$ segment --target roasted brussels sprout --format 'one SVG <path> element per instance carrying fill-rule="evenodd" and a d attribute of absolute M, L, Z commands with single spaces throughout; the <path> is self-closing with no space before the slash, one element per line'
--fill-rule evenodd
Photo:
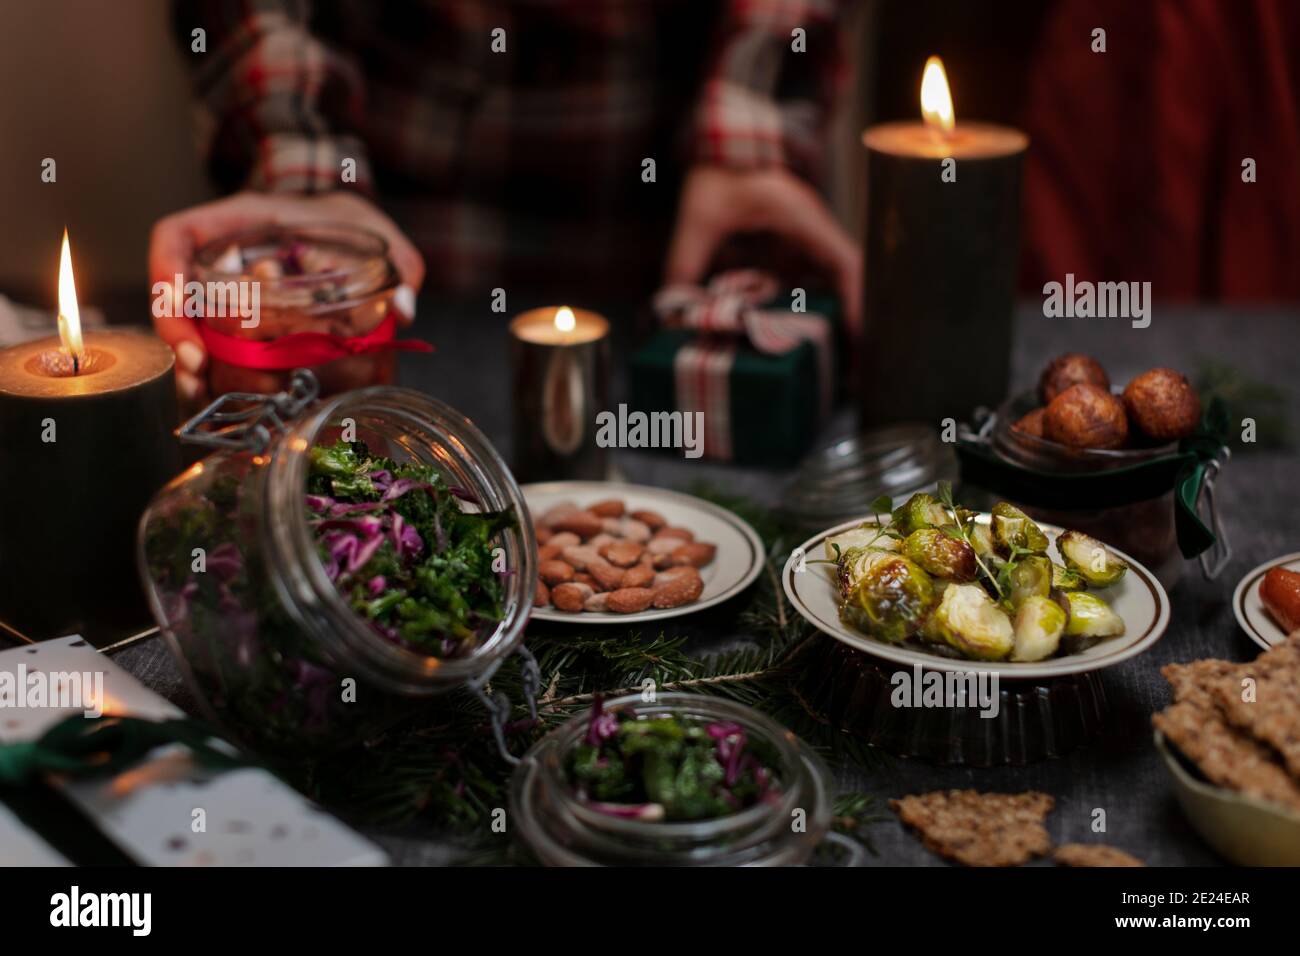
<path fill-rule="evenodd" d="M 830 560 L 836 561 L 846 552 L 852 549 L 870 547 L 882 550 L 897 551 L 901 543 L 893 536 L 881 533 L 880 527 L 873 521 L 865 521 L 859 526 L 826 539 L 825 545 L 826 557 Z"/>
<path fill-rule="evenodd" d="M 937 527 L 946 523 L 950 520 L 947 510 L 932 496 L 926 493 L 916 493 L 902 505 L 895 509 L 892 515 L 893 528 L 905 537 L 922 528 Z"/>
<path fill-rule="evenodd" d="M 1057 545 L 1068 568 L 1078 573 L 1089 586 L 1106 587 L 1118 581 L 1128 569 L 1127 564 L 1096 539 L 1077 531 L 1067 531 L 1058 538 Z"/>
<path fill-rule="evenodd" d="M 941 528 L 923 528 L 911 533 L 903 542 L 902 552 L 932 575 L 962 582 L 975 580 L 977 571 L 975 553 L 971 546 L 958 536 L 951 535 Z"/>
<path fill-rule="evenodd" d="M 996 555 L 996 547 L 991 526 L 987 524 L 975 523 L 969 527 L 969 539 L 977 555 L 982 558 Z"/>
<path fill-rule="evenodd" d="M 1073 591 L 1085 589 L 1087 584 L 1081 574 L 1074 570 L 1053 562 L 1052 567 L 1052 587 L 1062 591 Z"/>
<path fill-rule="evenodd" d="M 1014 547 L 1040 554 L 1045 554 L 1048 547 L 1048 539 L 1039 527 L 1023 512 L 1006 502 L 999 502 L 992 509 L 992 530 L 993 538 L 999 553 L 1003 555 L 1009 555 Z"/>
<path fill-rule="evenodd" d="M 1006 579 L 1009 589 L 1007 599 L 1012 609 L 1018 609 L 1029 597 L 1048 597 L 1052 586 L 1052 562 L 1044 555 L 1033 555 L 1019 559 L 1007 570 Z"/>
<path fill-rule="evenodd" d="M 981 586 L 973 584 L 952 584 L 944 590 L 943 597 L 926 627 L 927 633 L 942 636 L 945 642 L 967 657 L 984 660 L 1001 660 L 1009 654 L 1014 644 L 1014 633 L 1010 618 L 992 600 Z"/>
<path fill-rule="evenodd" d="M 1088 645 L 1098 639 L 1119 636 L 1125 633 L 1125 626 L 1122 618 L 1101 599 L 1087 592 L 1079 591 L 1065 593 L 1070 611 L 1065 633 L 1071 638 L 1084 639 L 1078 649 Z"/>
<path fill-rule="evenodd" d="M 1010 660 L 1025 662 L 1042 660 L 1056 653 L 1060 645 L 1061 638 L 1067 626 L 1068 616 L 1065 610 L 1049 597 L 1033 595 L 1026 599 L 1017 612 L 1014 624 L 1014 645 Z"/>
<path fill-rule="evenodd" d="M 841 608 L 841 615 L 849 625 L 887 641 L 897 643 L 917 632 L 936 603 L 932 579 L 919 565 L 903 556 L 887 552 L 868 553 L 862 560 L 868 570 L 852 585 Z"/>
<path fill-rule="evenodd" d="M 842 551 L 837 562 L 837 579 L 839 583 L 841 596 L 846 598 L 861 579 L 866 576 L 875 565 L 893 556 L 893 552 L 873 547 L 857 547 Z"/>

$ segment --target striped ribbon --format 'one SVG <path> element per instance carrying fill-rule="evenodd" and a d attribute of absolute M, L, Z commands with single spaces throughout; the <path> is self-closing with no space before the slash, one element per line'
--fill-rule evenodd
<path fill-rule="evenodd" d="M 733 456 L 729 381 L 738 347 L 746 343 L 766 355 L 784 355 L 807 341 L 813 346 L 817 364 L 820 418 L 826 418 L 832 405 L 832 327 L 824 315 L 762 309 L 780 290 L 773 276 L 754 270 L 734 270 L 717 275 L 706 287 L 681 284 L 664 287 L 654 298 L 654 309 L 665 327 L 692 330 L 698 336 L 678 350 L 673 361 L 676 409 L 684 413 L 703 412 L 705 456 L 729 461 Z"/>

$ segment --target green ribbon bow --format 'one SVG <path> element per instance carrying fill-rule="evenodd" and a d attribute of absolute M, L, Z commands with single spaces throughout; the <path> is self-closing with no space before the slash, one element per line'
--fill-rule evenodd
<path fill-rule="evenodd" d="M 0 784 L 21 785 L 42 774 L 51 773 L 83 778 L 110 776 L 137 765 L 156 747 L 183 743 L 191 752 L 194 760 L 203 766 L 222 769 L 248 765 L 247 761 L 225 749 L 213 746 L 214 734 L 200 723 L 188 718 L 157 721 L 121 716 L 88 717 L 73 715 L 52 727 L 36 740 L 0 745 Z"/>

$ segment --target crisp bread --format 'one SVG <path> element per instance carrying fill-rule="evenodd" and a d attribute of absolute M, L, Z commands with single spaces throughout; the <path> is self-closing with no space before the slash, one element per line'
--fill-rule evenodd
<path fill-rule="evenodd" d="M 1196 764 L 1206 778 L 1216 784 L 1300 811 L 1300 787 L 1287 773 L 1272 750 L 1226 723 L 1218 710 L 1184 700 L 1152 716 L 1153 724 L 1187 757 Z"/>
<path fill-rule="evenodd" d="M 1191 703 L 1199 707 L 1213 710 L 1216 706 L 1208 686 L 1214 681 L 1234 676 L 1240 665 L 1228 661 L 1213 659 L 1206 659 L 1183 663 L 1171 663 L 1162 668 L 1161 672 L 1173 689 L 1175 701 Z"/>
<path fill-rule="evenodd" d="M 1209 692 L 1228 723 L 1272 747 L 1280 756 L 1291 774 L 1300 780 L 1300 643 L 1289 640 L 1270 649 L 1250 664 L 1243 665 L 1234 673 L 1223 676 L 1208 683 Z M 1247 700 L 1243 683 L 1246 678 L 1254 679 L 1253 692 Z"/>
<path fill-rule="evenodd" d="M 1124 851 L 1117 848 L 1101 844 L 1087 844 L 1071 843 L 1059 847 L 1055 852 L 1053 858 L 1058 865 L 1077 867 L 1144 867 L 1145 863 Z"/>
<path fill-rule="evenodd" d="M 972 790 L 950 790 L 910 796 L 890 801 L 903 823 L 917 830 L 927 847 L 942 856 L 970 866 L 1010 866 L 1020 864 L 1051 851 L 1051 842 L 1042 821 L 1055 805 L 1052 796 L 1035 791 L 1019 794 L 982 794 Z"/>

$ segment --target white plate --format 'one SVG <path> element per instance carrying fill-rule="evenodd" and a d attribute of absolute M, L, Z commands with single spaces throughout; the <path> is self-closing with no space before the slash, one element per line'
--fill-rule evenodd
<path fill-rule="evenodd" d="M 1234 593 L 1232 602 L 1234 614 L 1241 627 L 1254 642 L 1267 649 L 1283 641 L 1287 635 L 1265 608 L 1260 597 L 1260 588 L 1264 575 L 1273 568 L 1281 566 L 1294 571 L 1300 571 L 1300 551 L 1274 559 L 1261 565 L 1250 572 L 1241 580 Z"/>
<path fill-rule="evenodd" d="M 1115 586 L 1091 591 L 1108 603 L 1124 620 L 1126 634 L 1100 642 L 1081 653 L 1036 662 L 982 661 L 943 657 L 913 647 L 890 644 L 847 627 L 840 619 L 838 608 L 838 589 L 833 581 L 834 565 L 811 563 L 825 557 L 825 539 L 872 519 L 870 515 L 830 528 L 805 542 L 786 564 L 782 577 L 786 594 L 797 611 L 819 629 L 851 647 L 894 663 L 944 671 L 996 673 L 1004 679 L 1045 678 L 1076 674 L 1110 666 L 1145 651 L 1163 635 L 1169 621 L 1170 607 L 1165 590 L 1149 571 L 1126 553 L 1106 545 L 1129 565 L 1130 570 Z M 1061 561 L 1055 542 L 1064 529 L 1048 524 L 1038 523 L 1051 540 L 1050 554 L 1057 562 Z M 977 520 L 988 524 L 990 516 L 982 513 Z M 801 555 L 805 559 L 802 571 L 798 571 Z"/>
<path fill-rule="evenodd" d="M 564 612 L 551 607 L 532 609 L 531 619 L 535 620 L 590 624 L 629 624 L 667 619 L 693 613 L 718 604 L 743 591 L 762 571 L 765 555 L 761 539 L 751 526 L 732 512 L 696 497 L 655 487 L 613 482 L 562 481 L 524 485 L 521 489 L 531 513 L 537 517 L 554 505 L 567 501 L 583 507 L 611 497 L 623 500 L 628 511 L 651 510 L 662 514 L 670 525 L 685 527 L 693 531 L 698 540 L 714 544 L 717 550 L 714 561 L 700 570 L 705 588 L 697 601 L 672 609 L 653 609 L 634 614 L 583 612 Z"/>

